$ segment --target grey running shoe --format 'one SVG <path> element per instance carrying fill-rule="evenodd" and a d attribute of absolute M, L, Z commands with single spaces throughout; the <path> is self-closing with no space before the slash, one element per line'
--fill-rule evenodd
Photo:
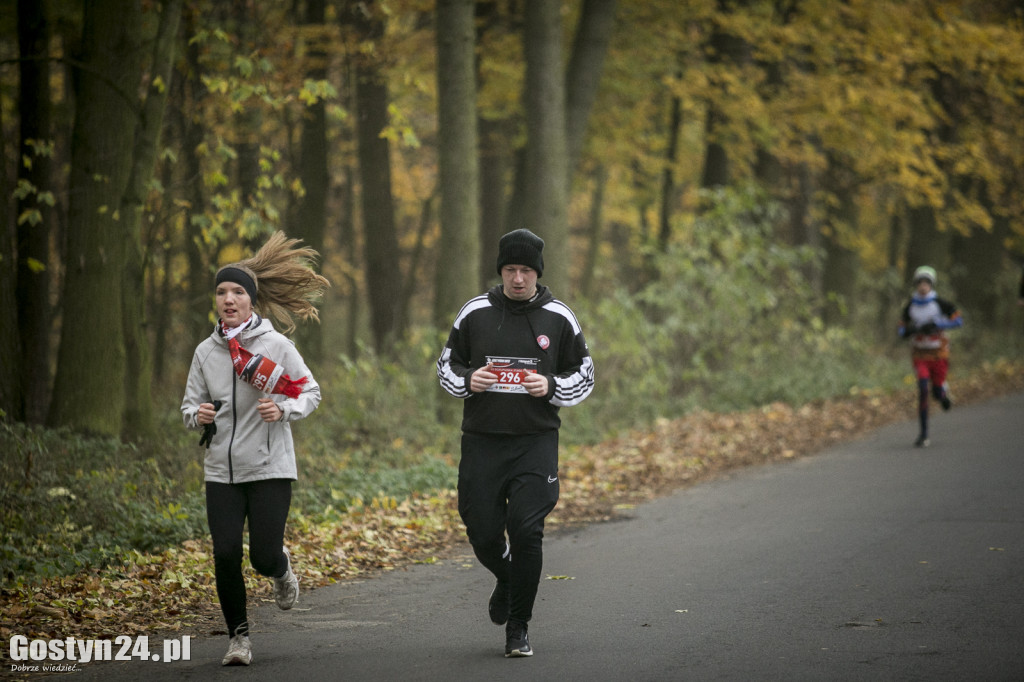
<path fill-rule="evenodd" d="M 248 636 L 239 634 L 231 637 L 228 650 L 222 661 L 222 665 L 227 666 L 242 665 L 247 666 L 252 662 L 251 644 Z"/>
<path fill-rule="evenodd" d="M 285 547 L 283 550 L 288 562 L 288 566 L 284 575 L 278 578 L 274 578 L 273 593 L 275 601 L 280 609 L 285 610 L 291 609 L 297 601 L 299 590 L 298 579 L 294 574 L 291 568 L 290 559 L 290 551 Z"/>

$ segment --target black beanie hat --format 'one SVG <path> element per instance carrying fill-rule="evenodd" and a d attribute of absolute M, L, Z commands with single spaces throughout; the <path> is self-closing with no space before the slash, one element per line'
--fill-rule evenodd
<path fill-rule="evenodd" d="M 545 241 L 527 229 L 518 229 L 504 235 L 499 242 L 499 251 L 497 261 L 497 271 L 500 276 L 503 266 L 511 264 L 528 266 L 537 272 L 538 277 L 542 277 L 544 265 L 542 253 Z"/>

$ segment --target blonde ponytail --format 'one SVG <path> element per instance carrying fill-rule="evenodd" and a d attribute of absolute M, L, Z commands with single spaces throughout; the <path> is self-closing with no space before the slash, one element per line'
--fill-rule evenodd
<path fill-rule="evenodd" d="M 226 267 L 234 267 L 251 271 L 255 276 L 257 288 L 257 298 L 253 303 L 258 313 L 273 319 L 286 334 L 295 330 L 294 315 L 303 320 L 313 319 L 319 322 L 319 314 L 315 303 L 321 299 L 325 289 L 330 286 L 329 281 L 314 270 L 319 253 L 311 247 L 297 247 L 301 240 L 288 238 L 280 231 L 274 233 L 264 245 L 252 257 Z"/>

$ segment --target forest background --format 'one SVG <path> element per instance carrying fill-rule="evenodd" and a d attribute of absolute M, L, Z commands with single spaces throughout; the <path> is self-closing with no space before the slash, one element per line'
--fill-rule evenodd
<path fill-rule="evenodd" d="M 495 281 L 496 240 L 511 228 L 528 227 L 547 241 L 543 280 L 578 313 L 596 361 L 598 388 L 588 402 L 563 414 L 567 462 L 581 449 L 697 411 L 727 412 L 905 391 L 908 418 L 914 410 L 906 354 L 894 334 L 913 268 L 928 263 L 940 271 L 939 294 L 957 301 L 968 322 L 958 333 L 954 367 L 1019 378 L 1021 324 L 1016 302 L 1024 253 L 1024 2 L 967 0 L 494 0 L 231 0 L 1 0 L 0 5 L 0 196 L 4 197 L 0 250 L 0 458 L 3 464 L 1 579 L 10 586 L 100 566 L 203 535 L 201 451 L 180 424 L 178 407 L 192 350 L 213 329 L 213 271 L 252 252 L 277 229 L 321 252 L 320 268 L 333 285 L 321 305 L 321 324 L 301 324 L 294 336 L 325 392 L 319 413 L 296 429 L 302 459 L 295 514 L 307 521 L 452 489 L 460 406 L 438 388 L 433 366 L 459 305 Z"/>

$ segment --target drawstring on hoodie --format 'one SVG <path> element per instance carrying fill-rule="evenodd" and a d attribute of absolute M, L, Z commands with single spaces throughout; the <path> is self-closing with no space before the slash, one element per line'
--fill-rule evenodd
<path fill-rule="evenodd" d="M 542 296 L 543 290 L 539 287 L 534 296 L 526 301 L 518 301 L 511 299 L 504 295 L 503 291 L 499 291 L 498 295 L 502 303 L 501 307 L 502 315 L 497 328 L 500 332 L 505 321 L 506 315 L 509 310 L 517 314 L 522 313 L 525 317 L 533 339 L 538 348 L 543 352 L 546 357 L 549 357 L 548 350 L 540 345 L 537 340 L 538 336 L 534 327 L 529 313 L 532 304 Z"/>

